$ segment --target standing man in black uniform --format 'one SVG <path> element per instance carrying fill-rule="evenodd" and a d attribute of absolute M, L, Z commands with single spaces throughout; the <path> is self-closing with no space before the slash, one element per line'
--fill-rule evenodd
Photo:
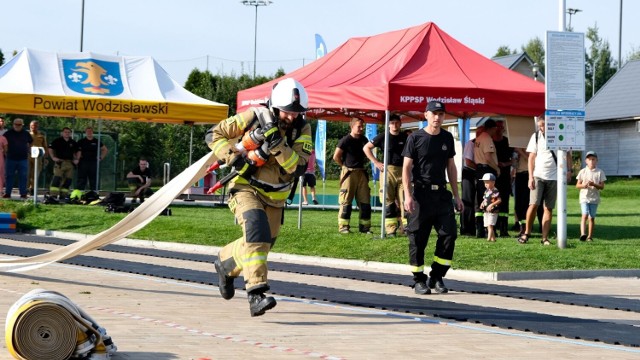
<path fill-rule="evenodd" d="M 62 131 L 61 137 L 55 139 L 49 146 L 49 153 L 50 157 L 54 163 L 53 176 L 50 186 L 51 197 L 58 196 L 59 200 L 65 200 L 69 192 L 69 188 L 72 182 L 74 170 L 78 163 L 79 152 L 76 141 L 71 138 L 71 128 L 65 127 Z"/>
<path fill-rule="evenodd" d="M 341 168 L 339 202 L 340 205 L 338 223 L 339 227 L 339 232 L 345 234 L 350 232 L 350 220 L 352 209 L 352 203 L 354 196 L 360 209 L 359 228 L 360 233 L 370 233 L 371 221 L 371 212 L 369 178 L 366 169 L 366 158 L 363 148 L 369 142 L 364 133 L 364 121 L 357 118 L 353 118 L 350 123 L 351 130 L 349 134 L 340 139 L 334 153 L 333 159 Z"/>
<path fill-rule="evenodd" d="M 496 226 L 496 233 L 501 237 L 509 237 L 508 230 L 509 200 L 511 192 L 511 172 L 513 148 L 509 146 L 509 138 L 503 135 L 505 130 L 504 121 L 498 120 L 496 123 L 496 131 L 492 138 L 495 146 L 500 176 L 497 177 L 496 186 L 501 196 L 501 202 L 499 206 L 498 220 Z"/>
<path fill-rule="evenodd" d="M 463 211 L 463 204 L 458 194 L 457 179 L 457 170 L 454 158 L 455 152 L 453 135 L 441 127 L 445 114 L 445 105 L 437 101 L 429 101 L 424 115 L 429 124 L 424 128 L 409 135 L 403 154 L 403 183 L 405 195 L 405 210 L 408 214 L 407 235 L 409 239 L 409 257 L 414 283 L 414 291 L 418 294 L 429 294 L 433 288 L 436 293 L 447 293 L 448 291 L 442 280 L 451 266 L 457 235 L 457 231 L 452 193 L 457 211 Z M 434 226 L 438 236 L 429 278 L 424 272 L 424 258 L 429 236 Z M 451 185 L 451 192 L 446 189 L 447 176 Z M 413 187 L 410 185 L 413 177 Z"/>
<path fill-rule="evenodd" d="M 106 157 L 108 150 L 104 143 L 100 143 L 100 156 L 98 159 L 98 139 L 94 137 L 94 133 L 92 127 L 87 127 L 85 130 L 85 137 L 77 142 L 80 153 L 80 157 L 78 166 L 77 189 L 84 191 L 87 183 L 87 179 L 90 186 L 90 190 L 98 191 L 97 173 L 99 161 L 101 161 Z"/>
<path fill-rule="evenodd" d="M 401 119 L 399 115 L 393 113 L 389 120 L 389 149 L 386 153 L 388 163 L 387 166 L 386 200 L 385 215 L 385 228 L 387 236 L 395 236 L 398 229 L 398 216 L 401 220 L 401 230 L 406 224 L 406 220 L 404 216 L 404 193 L 402 181 L 402 171 L 403 159 L 402 154 L 408 135 L 401 131 Z M 385 133 L 381 133 L 365 145 L 363 150 L 368 159 L 373 163 L 380 172 L 385 172 L 384 164 L 375 157 L 372 150 L 377 147 L 384 150 L 385 137 Z M 381 185 L 380 192 L 380 197 L 382 199 L 383 189 Z"/>

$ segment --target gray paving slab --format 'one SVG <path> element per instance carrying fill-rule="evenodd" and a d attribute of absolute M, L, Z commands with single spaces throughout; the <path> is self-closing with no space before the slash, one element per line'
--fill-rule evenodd
<path fill-rule="evenodd" d="M 0 282 L 0 314 L 5 317 L 7 309 L 23 294 L 35 288 L 59 291 L 80 306 L 108 331 L 119 349 L 113 359 L 234 359 L 238 358 L 291 359 L 319 358 L 332 359 L 399 359 L 429 357 L 445 357 L 453 359 L 600 359 L 604 358 L 627 359 L 640 359 L 640 349 L 494 328 L 475 324 L 446 321 L 436 318 L 287 297 L 278 297 L 278 306 L 262 317 L 250 318 L 245 293 L 239 290 L 234 300 L 226 301 L 220 297 L 216 287 L 111 271 L 59 264 L 55 264 L 23 274 L 1 274 Z M 438 296 L 438 300 L 467 304 L 480 304 L 503 308 L 526 309 L 544 314 L 565 314 L 569 311 L 584 319 L 614 319 L 640 327 L 640 315 L 631 312 L 627 318 L 614 310 L 567 307 L 542 302 L 465 293 L 453 293 L 446 296 Z M 635 278 L 594 278 L 596 279 L 510 281 L 509 285 L 544 290 L 573 291 L 580 294 L 600 294 L 605 287 L 616 289 L 616 296 L 640 300 L 640 288 Z M 410 291 L 406 286 L 366 282 L 278 272 L 272 272 L 271 277 L 275 280 L 375 293 L 407 296 Z M 119 254 L 94 251 L 87 255 L 137 262 L 208 271 L 207 264 L 171 259 L 149 258 L 133 254 Z M 4 343 L 0 352 L 0 358 L 10 358 Z"/>

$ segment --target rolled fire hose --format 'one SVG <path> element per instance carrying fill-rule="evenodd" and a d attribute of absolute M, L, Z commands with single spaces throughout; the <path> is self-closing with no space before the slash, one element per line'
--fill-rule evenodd
<path fill-rule="evenodd" d="M 8 350 L 15 359 L 28 360 L 45 359 L 49 360 L 80 359 L 109 359 L 117 350 L 106 330 L 98 325 L 94 320 L 68 298 L 57 292 L 40 289 L 34 289 L 20 298 L 8 311 L 5 327 L 5 338 Z"/>
<path fill-rule="evenodd" d="M 213 152 L 209 153 L 185 170 L 155 193 L 123 219 L 112 227 L 98 234 L 81 241 L 36 256 L 25 258 L 0 259 L 0 271 L 21 272 L 39 268 L 52 263 L 68 259 L 115 242 L 143 228 L 163 211 L 177 197 L 187 188 L 205 175 L 209 166 L 217 160 Z"/>

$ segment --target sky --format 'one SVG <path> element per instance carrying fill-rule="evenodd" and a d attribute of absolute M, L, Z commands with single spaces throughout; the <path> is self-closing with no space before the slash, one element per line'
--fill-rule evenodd
<path fill-rule="evenodd" d="M 288 73 L 315 60 L 315 34 L 321 34 L 330 52 L 352 37 L 369 36 L 431 22 L 468 47 L 485 56 L 492 57 L 502 45 L 518 50 L 531 39 L 538 37 L 544 42 L 546 31 L 559 29 L 559 0 L 367 0 L 274 0 L 271 5 L 257 7 L 257 23 L 256 72 L 260 75 L 272 75 L 281 67 Z M 208 70 L 215 74 L 253 74 L 255 7 L 243 5 L 240 0 L 84 0 L 84 24 L 83 49 L 97 54 L 153 56 L 177 83 L 184 84 L 192 69 Z M 2 30 L 0 34 L 0 48 L 8 61 L 14 51 L 25 47 L 54 52 L 80 52 L 82 0 L 15 0 L 2 3 Z M 618 60 L 620 5 L 621 0 L 566 0 L 566 8 L 582 10 L 571 17 L 571 25 L 575 32 L 583 32 L 597 24 L 600 36 L 609 42 L 614 59 Z M 632 51 L 640 49 L 640 22 L 633 20 L 633 14 L 640 14 L 640 0 L 623 2 L 622 31 L 622 60 Z"/>

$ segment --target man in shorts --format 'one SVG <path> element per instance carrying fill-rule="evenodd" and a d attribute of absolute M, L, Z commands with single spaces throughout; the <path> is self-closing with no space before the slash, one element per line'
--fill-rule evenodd
<path fill-rule="evenodd" d="M 557 158 L 555 152 L 547 147 L 545 136 L 545 119 L 541 115 L 537 121 L 538 131 L 532 135 L 526 150 L 529 154 L 528 166 L 529 172 L 528 186 L 530 190 L 530 197 L 529 206 L 527 210 L 525 230 L 518 238 L 518 242 L 525 243 L 529 240 L 534 220 L 537 214 L 538 207 L 544 204 L 544 211 L 542 221 L 542 238 L 541 243 L 546 246 L 551 244 L 548 238 L 551 225 L 552 212 L 556 202 L 557 192 Z M 570 156 L 568 152 L 567 164 L 571 164 Z M 568 170 L 569 177 L 572 170 Z"/>

